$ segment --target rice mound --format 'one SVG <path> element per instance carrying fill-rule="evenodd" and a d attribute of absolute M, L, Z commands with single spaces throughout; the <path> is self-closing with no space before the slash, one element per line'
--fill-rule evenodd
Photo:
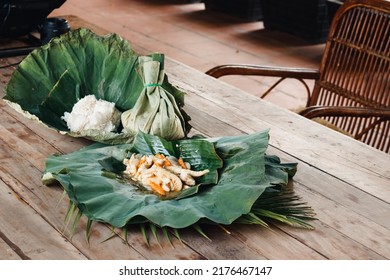
<path fill-rule="evenodd" d="M 89 130 L 97 130 L 101 131 L 110 132 L 116 131 L 120 123 L 121 112 L 115 108 L 115 103 L 110 102 L 103 100 L 97 100 L 94 95 L 87 95 L 78 101 L 73 107 L 71 112 L 65 112 L 62 118 L 67 124 L 68 128 L 73 132 L 81 132 Z"/>

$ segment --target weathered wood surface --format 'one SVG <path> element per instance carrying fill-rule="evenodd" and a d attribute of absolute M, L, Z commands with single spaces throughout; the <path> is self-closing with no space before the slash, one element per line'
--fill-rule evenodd
<path fill-rule="evenodd" d="M 220 119 L 233 126 L 239 127 L 244 134 L 270 128 L 270 144 L 276 148 L 288 151 L 291 155 L 320 169 L 324 170 L 364 191 L 374 194 L 386 202 L 390 202 L 390 192 L 385 186 L 389 186 L 390 173 L 389 162 L 389 156 L 384 156 L 382 152 L 368 147 L 359 141 L 351 141 L 349 137 L 329 129 L 324 129 L 322 125 L 310 121 L 302 117 L 252 96 L 246 95 L 232 86 L 226 85 L 222 86 L 213 79 L 186 67 L 175 61 L 167 61 L 166 65 L 172 82 L 189 93 L 186 100 L 187 104 L 194 104 L 207 115 Z M 362 176 L 355 176 L 358 172 Z"/>
<path fill-rule="evenodd" d="M 117 230 L 114 237 L 102 242 L 113 234 L 110 227 L 95 222 L 89 244 L 84 237 L 86 221 L 83 217 L 72 238 L 69 237 L 69 229 L 64 231 L 64 219 L 68 201 L 62 198 L 62 189 L 58 186 L 45 187 L 41 183 L 41 176 L 46 158 L 54 153 L 68 153 L 89 144 L 88 140 L 71 138 L 28 120 L 0 101 L 0 259 L 390 259 L 390 156 L 292 113 L 249 95 L 220 81 L 216 80 L 177 62 L 167 59 L 166 70 L 172 83 L 187 92 L 185 109 L 192 118 L 193 131 L 212 137 L 236 135 L 269 129 L 271 138 L 268 153 L 278 155 L 283 161 L 298 162 L 298 171 L 292 183 L 294 190 L 316 210 L 318 220 L 311 223 L 317 228 L 312 231 L 293 228 L 274 223 L 271 230 L 253 226 L 229 226 L 230 235 L 217 227 L 205 227 L 205 231 L 212 241 L 202 238 L 192 228 L 182 232 L 182 243 L 172 236 L 173 247 L 160 235 L 161 247 L 154 239 L 150 239 L 150 247 L 146 246 L 138 228 L 129 229 L 127 243 L 123 232 Z M 4 87 L 13 71 L 13 67 L 0 69 L 0 91 Z M 106 31 L 85 23 L 71 16 L 72 26 L 86 26 L 103 35 Z M 19 58 L 0 59 L 0 65 L 11 63 Z"/>
<path fill-rule="evenodd" d="M 8 246 L 7 242 L 0 238 L 0 260 L 21 260 L 21 257 L 14 251 L 15 249 Z M 3 234 L 1 233 L 0 233 L 1 236 Z M 7 239 L 8 243 L 10 242 Z"/>

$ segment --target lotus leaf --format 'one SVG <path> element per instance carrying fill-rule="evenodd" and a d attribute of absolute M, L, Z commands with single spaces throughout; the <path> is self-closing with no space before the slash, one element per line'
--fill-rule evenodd
<path fill-rule="evenodd" d="M 171 141 L 167 141 L 161 138 L 142 133 L 138 133 L 133 144 L 107 145 L 97 143 L 70 154 L 58 156 L 52 156 L 47 159 L 45 172 L 43 178 L 45 183 L 51 178 L 59 182 L 64 188 L 72 202 L 91 220 L 106 222 L 116 227 L 122 227 L 128 224 L 145 222 L 149 221 L 161 227 L 183 228 L 199 222 L 211 222 L 221 224 L 231 224 L 241 216 L 250 212 L 255 201 L 261 196 L 265 189 L 277 185 L 286 185 L 288 176 L 286 169 L 293 173 L 296 168 L 296 164 L 286 165 L 267 159 L 271 164 L 266 165 L 266 157 L 265 152 L 268 145 L 268 131 L 263 131 L 255 134 L 214 139 L 190 139 Z M 207 168 L 211 171 L 199 182 L 199 187 L 192 193 L 183 196 L 170 199 L 163 199 L 155 194 L 144 192 L 120 176 L 121 166 L 115 163 L 121 162 L 128 152 L 134 152 L 144 154 L 162 153 L 166 155 L 181 156 L 192 165 L 195 170 Z"/>
<path fill-rule="evenodd" d="M 115 34 L 104 36 L 99 36 L 86 29 L 77 29 L 52 40 L 47 44 L 35 50 L 24 59 L 13 73 L 11 78 L 5 89 L 4 99 L 14 108 L 27 117 L 38 121 L 65 134 L 77 137 L 86 137 L 98 142 L 114 144 L 132 142 L 136 131 L 122 131 L 106 133 L 91 130 L 81 133 L 70 132 L 65 122 L 62 118 L 65 112 L 70 112 L 76 102 L 84 96 L 94 94 L 96 98 L 115 103 L 116 108 L 122 112 L 132 109 L 145 89 L 145 81 L 155 76 L 160 77 L 158 89 L 169 94 L 170 98 L 168 102 L 164 99 L 164 104 L 168 109 L 172 108 L 180 121 L 175 123 L 175 130 L 181 130 L 180 139 L 191 129 L 188 123 L 189 118 L 182 109 L 184 102 L 184 93 L 170 84 L 163 68 L 165 57 L 161 54 L 155 54 L 145 57 L 136 54 L 125 40 Z M 143 70 L 145 61 L 152 61 L 160 65 L 145 74 Z M 166 130 L 171 130 L 173 126 L 162 126 L 161 136 L 165 136 Z M 152 119 L 152 121 L 163 123 L 170 116 Z M 154 126 L 159 126 L 156 122 Z"/>

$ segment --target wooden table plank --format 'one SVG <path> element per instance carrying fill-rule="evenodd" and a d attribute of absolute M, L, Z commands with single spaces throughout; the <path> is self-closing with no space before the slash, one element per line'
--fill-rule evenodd
<path fill-rule="evenodd" d="M 0 215 L 0 227 L 2 232 L 24 254 L 26 258 L 35 259 L 85 259 L 85 256 L 70 243 L 66 239 L 62 237 L 60 233 L 46 223 L 46 221 L 26 203 L 21 203 L 20 198 L 17 194 L 9 190 L 8 186 L 2 181 L 0 181 L 0 204 L 3 210 Z"/>
<path fill-rule="evenodd" d="M 318 180 L 321 172 L 308 164 L 300 162 L 298 166 L 298 171 L 293 180 L 301 184 L 302 184 L 313 192 L 320 194 L 330 200 L 343 206 L 348 208 L 348 211 L 352 211 L 366 218 L 375 222 L 385 228 L 390 229 L 390 221 L 388 218 L 390 215 L 390 211 L 389 204 L 380 199 L 352 186 L 336 178 L 332 177 L 327 178 L 327 180 Z"/>
<path fill-rule="evenodd" d="M 256 225 L 242 225 L 238 224 L 226 227 L 234 237 L 243 242 L 249 247 L 257 250 L 266 258 L 271 260 L 280 259 L 292 259 L 296 260 L 309 259 L 317 260 L 326 259 L 326 257 L 322 255 L 314 249 L 307 246 L 302 242 L 291 236 L 277 227 L 271 225 L 271 228 L 266 228 Z"/>
<path fill-rule="evenodd" d="M 334 202 L 319 194 L 301 186 L 297 185 L 295 188 L 296 193 L 302 197 L 315 209 L 320 225 L 316 222 L 312 224 L 316 227 L 315 232 L 303 232 L 284 227 L 286 231 L 313 248 L 318 247 L 326 251 L 320 251 L 330 259 L 343 259 L 352 258 L 375 259 L 390 258 L 390 237 L 388 229 L 365 217 L 358 214 L 341 204 Z M 315 245 L 309 243 L 308 240 L 312 240 L 319 243 Z M 323 235 L 327 236 L 323 240 L 317 239 Z M 327 247 L 323 246 L 328 243 Z"/>
<path fill-rule="evenodd" d="M 234 87 L 221 83 L 216 83 L 214 78 L 204 76 L 204 74 L 196 71 L 191 71 L 186 67 L 177 62 L 170 61 L 165 64 L 170 74 L 170 80 L 189 94 L 185 97 L 188 104 L 196 104 L 203 112 L 239 127 L 245 134 L 270 128 L 270 145 L 282 150 L 295 157 L 346 182 L 385 201 L 390 203 L 390 192 L 384 186 L 389 185 L 390 173 L 388 166 L 390 156 L 383 153 L 362 143 L 295 114 L 247 94 Z M 310 127 L 310 129 L 301 129 L 305 127 Z M 215 134 L 211 136 L 224 136 Z"/>
<path fill-rule="evenodd" d="M 1 237 L 2 233 L 0 231 L 0 260 L 21 260 L 21 257 L 17 254 L 15 252 Z"/>

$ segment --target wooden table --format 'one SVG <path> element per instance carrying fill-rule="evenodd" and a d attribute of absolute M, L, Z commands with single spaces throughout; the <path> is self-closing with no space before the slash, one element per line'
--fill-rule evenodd
<path fill-rule="evenodd" d="M 86 140 L 67 137 L 28 120 L 0 101 L 0 259 L 223 259 L 390 259 L 390 156 L 295 114 L 259 99 L 173 60 L 167 58 L 166 70 L 171 82 L 188 93 L 185 109 L 191 117 L 194 130 L 210 137 L 246 134 L 270 128 L 270 145 L 267 153 L 276 155 L 286 162 L 298 162 L 298 171 L 292 182 L 295 191 L 316 210 L 318 220 L 311 223 L 316 230 L 302 230 L 278 224 L 273 225 L 271 230 L 256 226 L 241 225 L 229 228 L 231 235 L 216 227 L 205 228 L 211 242 L 190 229 L 182 232 L 183 245 L 173 237 L 173 247 L 162 238 L 161 247 L 151 239 L 151 248 L 146 246 L 139 230 L 130 231 L 127 246 L 121 234 L 102 243 L 112 233 L 109 226 L 95 223 L 89 245 L 84 238 L 86 219 L 82 218 L 71 241 L 63 232 L 67 200 L 60 200 L 63 191 L 61 187 L 46 187 L 40 183 L 46 157 L 56 153 L 68 153 L 91 143 Z M 0 86 L 2 91 L 14 68 L 0 69 Z M 72 26 L 86 26 L 98 33 L 105 33 L 100 29 L 73 17 L 69 17 Z M 0 66 L 18 60 L 19 58 L 0 59 Z"/>

